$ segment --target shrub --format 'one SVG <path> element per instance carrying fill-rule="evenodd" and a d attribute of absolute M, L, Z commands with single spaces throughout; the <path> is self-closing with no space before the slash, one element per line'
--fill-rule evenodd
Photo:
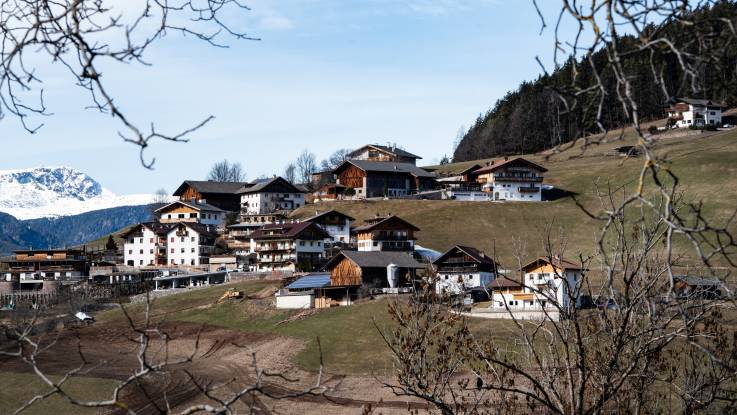
<path fill-rule="evenodd" d="M 703 129 L 707 131 L 717 131 L 717 126 L 712 124 L 706 124 Z"/>
<path fill-rule="evenodd" d="M 652 135 L 654 135 L 658 133 L 658 129 L 657 126 L 653 125 L 652 125 L 648 128 L 648 132 Z"/>

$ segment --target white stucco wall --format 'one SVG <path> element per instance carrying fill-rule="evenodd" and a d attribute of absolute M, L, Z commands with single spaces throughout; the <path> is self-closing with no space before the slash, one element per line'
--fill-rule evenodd
<path fill-rule="evenodd" d="M 139 267 L 154 264 L 155 258 L 157 236 L 149 229 L 144 227 L 141 237 L 129 237 L 124 244 L 124 264 L 128 265 L 131 260 L 132 262 L 132 266 Z"/>
<path fill-rule="evenodd" d="M 287 309 L 308 309 L 314 307 L 314 296 L 310 294 L 297 295 L 293 294 L 282 295 L 276 294 L 276 308 Z"/>
<path fill-rule="evenodd" d="M 485 286 L 493 280 L 493 273 L 488 272 L 466 273 L 445 273 L 439 272 L 436 284 L 436 293 L 440 294 L 444 292 L 451 294 L 459 294 L 470 288 Z"/>

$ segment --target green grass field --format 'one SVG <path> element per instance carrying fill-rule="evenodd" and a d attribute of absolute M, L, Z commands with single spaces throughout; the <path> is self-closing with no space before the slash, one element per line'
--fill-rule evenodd
<path fill-rule="evenodd" d="M 37 394 L 42 393 L 50 389 L 36 375 L 28 373 L 18 373 L 0 372 L 0 414 L 11 414 L 31 399 Z M 90 400 L 96 400 L 109 399 L 115 384 L 112 380 L 86 377 L 74 377 L 68 381 L 62 389 L 72 396 L 79 397 Z M 22 413 L 27 415 L 68 414 L 92 414 L 99 413 L 98 409 L 81 407 L 72 405 L 58 395 L 54 395 L 41 401 L 36 402 Z"/>

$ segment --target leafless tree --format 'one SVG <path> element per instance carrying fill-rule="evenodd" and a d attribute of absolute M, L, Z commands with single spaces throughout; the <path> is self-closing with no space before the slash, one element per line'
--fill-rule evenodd
<path fill-rule="evenodd" d="M 314 154 L 305 149 L 298 157 L 295 162 L 296 167 L 297 171 L 297 179 L 302 183 L 310 183 L 312 174 L 317 171 L 316 159 Z"/>
<path fill-rule="evenodd" d="M 326 159 L 322 160 L 320 167 L 323 170 L 332 170 L 336 168 L 346 160 L 348 159 L 348 155 L 352 150 L 343 148 L 345 149 L 339 149 L 334 152 Z"/>
<path fill-rule="evenodd" d="M 209 174 L 208 172 L 207 180 L 219 182 L 241 182 L 245 181 L 246 175 L 242 168 L 241 164 L 237 162 L 232 163 L 227 160 L 223 160 L 214 164 L 211 168 Z"/>
<path fill-rule="evenodd" d="M 169 195 L 167 191 L 163 188 L 159 188 L 154 194 L 152 201 L 155 204 L 161 204 L 166 203 L 169 199 Z"/>
<path fill-rule="evenodd" d="M 605 98 L 614 96 L 636 136 L 644 160 L 632 185 L 594 184 L 597 204 L 577 202 L 583 212 L 601 224 L 593 255 L 572 253 L 583 275 L 572 279 L 553 266 L 552 284 L 535 284 L 522 272 L 522 259 L 501 268 L 516 270 L 502 277 L 512 281 L 522 295 L 541 301 L 532 320 L 523 319 L 518 306 L 496 296 L 496 313 L 507 320 L 500 333 L 479 333 L 448 304 L 441 303 L 431 295 L 415 295 L 407 305 L 395 304 L 389 309 L 398 325 L 395 330 L 383 333 L 395 357 L 396 379 L 386 385 L 396 393 L 422 399 L 442 413 L 556 413 L 565 414 L 634 413 L 734 413 L 737 409 L 737 327 L 733 280 L 728 278 L 737 266 L 734 214 L 725 218 L 710 213 L 701 201 L 692 202 L 671 167 L 667 155 L 653 151 L 654 139 L 642 131 L 635 92 L 635 79 L 623 63 L 625 56 L 639 55 L 650 60 L 655 82 L 662 88 L 664 101 L 672 95 L 662 77 L 662 54 L 673 55 L 693 93 L 701 91 L 699 72 L 705 63 L 718 61 L 721 51 L 710 48 L 710 22 L 729 26 L 728 34 L 737 39 L 737 16 L 719 18 L 719 22 L 696 21 L 692 11 L 719 3 L 712 1 L 599 1 L 587 2 L 563 0 L 555 21 L 555 64 L 570 59 L 590 64 L 594 70 L 593 86 L 577 80 L 555 91 L 565 109 L 580 105 L 580 97 L 593 95 L 597 104 L 588 109 L 600 128 L 601 135 L 581 137 L 583 148 L 612 138 L 601 120 Z M 565 240 L 550 223 L 544 230 L 541 251 L 552 265 L 567 254 Z M 667 23 L 688 27 L 705 26 L 686 42 L 662 27 Z M 705 277 L 711 288 L 691 290 L 684 270 Z M 636 34 L 637 45 L 624 47 L 619 41 L 624 31 Z M 572 306 L 584 296 L 599 299 L 593 309 Z M 601 78 L 605 72 L 616 79 L 616 89 L 607 89 Z M 572 38 L 563 38 L 564 28 L 572 20 L 578 31 Z M 606 51 L 604 63 L 593 60 L 594 51 Z M 545 30 L 548 25 L 542 10 L 538 9 Z M 578 142 L 557 149 L 564 152 Z M 624 129 L 615 138 L 624 138 Z M 443 362 L 431 360 L 440 355 Z"/>
<path fill-rule="evenodd" d="M 295 184 L 296 180 L 296 167 L 294 163 L 291 162 L 285 167 L 284 172 L 284 179 L 288 181 L 290 183 Z"/>
<path fill-rule="evenodd" d="M 130 354 L 136 361 L 135 368 L 124 379 L 116 381 L 106 399 L 91 400 L 83 393 L 72 392 L 67 386 L 75 377 L 88 375 L 108 363 L 94 360 L 78 341 L 75 356 L 69 356 L 79 362 L 70 369 L 57 374 L 59 368 L 48 368 L 43 362 L 45 354 L 56 350 L 58 337 L 38 335 L 39 314 L 35 312 L 29 320 L 0 327 L 0 335 L 5 337 L 0 353 L 5 363 L 27 370 L 41 380 L 45 387 L 13 413 L 24 413 L 40 401 L 55 396 L 78 408 L 96 408 L 100 410 L 132 414 L 153 409 L 158 413 L 187 414 L 203 413 L 218 414 L 253 413 L 264 409 L 259 397 L 279 400 L 321 395 L 329 389 L 323 382 L 323 367 L 319 369 L 310 385 L 306 387 L 288 387 L 300 381 L 259 366 L 255 353 L 241 363 L 243 370 L 238 378 L 222 381 L 215 381 L 195 370 L 199 360 L 213 352 L 212 346 L 205 346 L 201 334 L 196 334 L 192 347 L 184 351 L 173 345 L 177 340 L 176 335 L 162 326 L 163 321 L 153 313 L 153 299 L 147 295 L 142 313 L 122 304 L 120 306 L 133 347 Z M 187 388 L 190 397 L 183 402 L 166 393 L 169 386 L 176 389 Z"/>
<path fill-rule="evenodd" d="M 11 0 L 2 2 L 0 9 L 0 34 L 2 41 L 0 48 L 0 116 L 10 114 L 18 117 L 24 128 L 32 134 L 43 125 L 32 119 L 33 115 L 44 116 L 52 113 L 45 105 L 41 69 L 47 63 L 66 68 L 71 77 L 70 83 L 89 92 L 91 107 L 120 121 L 123 130 L 118 133 L 123 140 L 139 146 L 141 164 L 150 169 L 156 159 L 146 160 L 143 152 L 153 140 L 159 139 L 177 142 L 187 141 L 188 135 L 208 123 L 213 117 L 209 116 L 182 131 L 172 134 L 162 133 L 151 123 L 147 127 L 131 118 L 111 91 L 109 81 L 115 78 L 115 63 L 149 65 L 147 51 L 167 35 L 176 33 L 197 39 L 215 47 L 227 47 L 222 41 L 226 36 L 236 39 L 254 39 L 226 23 L 225 16 L 249 9 L 237 0 L 187 0 L 171 1 L 143 0 L 139 2 L 117 2 L 73 0 L 48 1 L 42 0 Z M 38 94 L 37 102 L 33 103 L 31 94 Z"/>

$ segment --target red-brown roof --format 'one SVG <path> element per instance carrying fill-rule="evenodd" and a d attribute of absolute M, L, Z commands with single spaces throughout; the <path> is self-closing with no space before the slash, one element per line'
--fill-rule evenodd
<path fill-rule="evenodd" d="M 262 227 L 253 232 L 251 236 L 252 239 L 277 239 L 286 238 L 293 239 L 297 237 L 305 231 L 310 228 L 324 239 L 331 237 L 323 230 L 313 222 L 298 222 L 296 223 L 270 224 Z"/>
<path fill-rule="evenodd" d="M 518 281 L 510 279 L 506 277 L 499 277 L 490 282 L 487 287 L 492 289 L 499 288 L 512 288 L 523 287 L 523 284 Z"/>

